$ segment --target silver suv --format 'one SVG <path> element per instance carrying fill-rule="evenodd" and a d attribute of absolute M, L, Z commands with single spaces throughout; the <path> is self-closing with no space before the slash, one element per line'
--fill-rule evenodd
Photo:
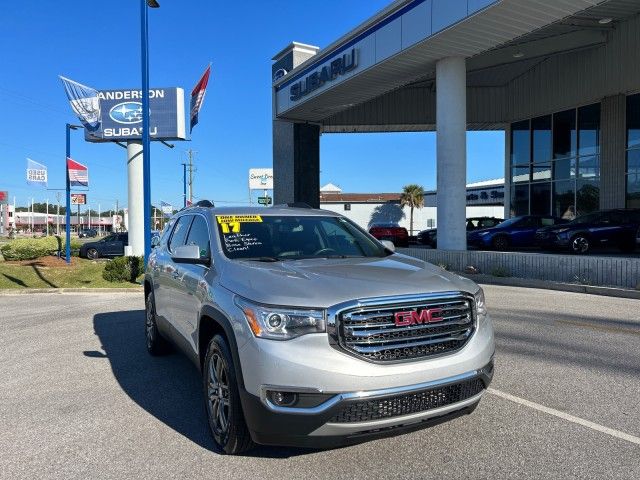
<path fill-rule="evenodd" d="M 208 420 L 215 442 L 225 453 L 234 454 L 247 450 L 254 444 L 331 447 L 424 427 L 473 411 L 493 375 L 494 338 L 492 324 L 485 307 L 483 291 L 475 283 L 430 264 L 395 252 L 392 244 L 380 242 L 340 214 L 308 208 L 216 208 L 196 205 L 176 213 L 153 249 L 145 275 L 147 349 L 153 355 L 166 353 L 169 341 L 180 349 L 200 368 Z"/>

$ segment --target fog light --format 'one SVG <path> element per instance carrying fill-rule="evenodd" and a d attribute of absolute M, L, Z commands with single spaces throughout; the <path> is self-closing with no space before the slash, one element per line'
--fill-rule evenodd
<path fill-rule="evenodd" d="M 290 392 L 270 391 L 269 396 L 270 400 L 277 406 L 291 406 L 295 404 L 298 399 L 298 394 Z"/>

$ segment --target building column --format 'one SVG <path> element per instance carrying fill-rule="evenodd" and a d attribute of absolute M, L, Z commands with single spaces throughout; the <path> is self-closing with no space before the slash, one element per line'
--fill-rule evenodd
<path fill-rule="evenodd" d="M 273 131 L 274 204 L 278 204 L 300 202 L 308 204 L 315 208 L 319 208 L 320 168 L 320 127 L 316 125 L 289 122 L 277 119 L 276 104 L 276 91 L 274 87 L 273 106 L 274 110 Z M 277 82 L 280 78 L 315 55 L 319 51 L 318 47 L 293 42 L 273 57 L 272 71 L 273 81 Z"/>
<path fill-rule="evenodd" d="M 139 141 L 128 141 L 127 146 L 128 197 L 128 221 L 127 225 L 128 233 L 128 246 L 125 247 L 125 255 L 129 255 L 140 256 L 144 255 L 144 215 L 143 180 L 143 168 L 142 143 Z"/>
<path fill-rule="evenodd" d="M 319 208 L 320 168 L 320 128 L 316 125 L 300 124 L 274 120 L 273 125 L 273 159 L 274 181 L 274 204 L 301 202 L 306 203 L 315 208 Z"/>
<path fill-rule="evenodd" d="M 436 118 L 437 140 L 437 189 L 438 249 L 447 250 L 466 250 L 466 137 L 466 60 L 461 57 L 450 57 L 439 60 L 436 65 Z"/>
<path fill-rule="evenodd" d="M 600 143 L 601 147 L 600 170 L 600 208 L 605 209 L 625 207 L 626 197 L 625 173 L 626 169 L 626 95 L 616 95 L 609 97 L 605 97 L 601 103 L 601 126 Z"/>

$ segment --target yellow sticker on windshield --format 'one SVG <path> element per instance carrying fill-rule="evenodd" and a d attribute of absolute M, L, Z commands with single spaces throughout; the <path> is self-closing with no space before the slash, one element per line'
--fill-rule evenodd
<path fill-rule="evenodd" d="M 234 233 L 239 233 L 241 228 L 241 223 L 258 223 L 263 221 L 260 215 L 220 215 L 216 216 L 217 220 L 221 227 L 223 234 Z"/>

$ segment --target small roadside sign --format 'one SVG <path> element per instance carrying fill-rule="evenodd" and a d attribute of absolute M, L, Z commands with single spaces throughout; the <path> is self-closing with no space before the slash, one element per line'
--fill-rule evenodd
<path fill-rule="evenodd" d="M 265 196 L 263 197 L 258 197 L 258 204 L 268 206 L 266 205 L 271 205 L 272 201 L 272 198 L 269 196 Z"/>

